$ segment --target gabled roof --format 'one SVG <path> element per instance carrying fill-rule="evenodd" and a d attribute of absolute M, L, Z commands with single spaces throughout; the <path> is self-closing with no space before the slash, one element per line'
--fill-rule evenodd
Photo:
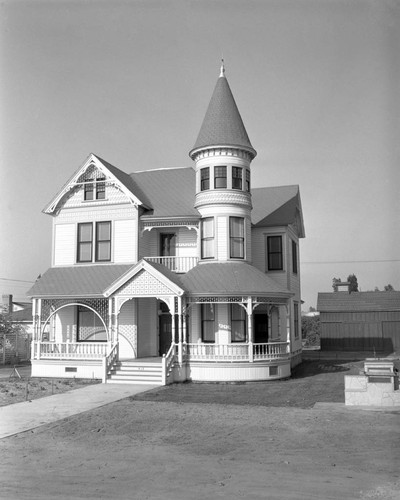
<path fill-rule="evenodd" d="M 400 311 L 400 291 L 389 291 L 387 292 L 351 292 L 353 293 L 343 292 L 319 293 L 318 296 L 317 309 L 321 312 L 353 312 L 390 311 Z"/>
<path fill-rule="evenodd" d="M 256 153 L 250 142 L 234 98 L 222 68 L 220 77 L 218 79 L 199 133 L 195 144 L 190 154 L 191 157 L 195 151 L 202 148 L 212 146 L 229 146 L 242 148 L 248 151 L 255 157 Z"/>
<path fill-rule="evenodd" d="M 253 207 L 251 217 L 253 226 L 258 227 L 284 226 L 292 224 L 297 224 L 298 228 L 299 237 L 304 237 L 305 233 L 302 212 L 299 188 L 296 184 L 291 186 L 287 186 L 263 188 L 256 188 L 251 190 Z"/>
<path fill-rule="evenodd" d="M 59 205 L 70 190 L 74 188 L 79 179 L 86 170 L 92 165 L 93 165 L 103 173 L 106 177 L 111 178 L 133 203 L 139 205 L 148 206 L 146 197 L 134 183 L 133 179 L 127 174 L 107 162 L 94 154 L 90 154 L 83 164 L 66 183 L 63 187 L 44 209 L 43 212 L 50 214 L 57 210 Z"/>
<path fill-rule="evenodd" d="M 88 266 L 57 267 L 48 269 L 27 293 L 28 296 L 45 298 L 50 297 L 103 297 L 106 290 L 118 279 L 130 269 L 133 265 L 86 265 Z"/>
<path fill-rule="evenodd" d="M 244 262 L 233 262 L 219 263 L 202 263 L 193 268 L 187 273 L 181 277 L 182 286 L 193 296 L 222 295 L 256 295 L 274 298 L 287 298 L 293 295 L 290 291 L 281 286 L 270 277 L 256 268 Z"/>
<path fill-rule="evenodd" d="M 139 188 L 140 192 L 145 193 L 147 204 L 152 208 L 142 216 L 143 218 L 152 217 L 200 217 L 199 212 L 194 208 L 195 192 L 195 171 L 190 167 L 188 168 L 174 168 L 151 170 L 131 173 L 130 175 L 135 185 Z"/>

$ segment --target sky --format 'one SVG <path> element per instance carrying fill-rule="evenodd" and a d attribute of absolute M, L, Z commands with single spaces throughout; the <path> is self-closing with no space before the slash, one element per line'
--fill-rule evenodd
<path fill-rule="evenodd" d="M 346 279 L 349 274 L 356 274 L 361 291 L 380 289 L 389 284 L 400 291 L 400 41 L 400 2 L 396 0 L 98 0 L 0 0 L 0 291 L 22 301 L 35 278 L 51 265 L 51 217 L 41 211 L 92 152 L 126 172 L 193 165 L 188 155 L 196 139 L 224 59 L 226 75 L 257 157 L 252 164 L 252 186 L 300 185 L 306 235 L 300 246 L 303 310 L 316 306 L 318 292 L 332 292 L 332 277 Z"/>

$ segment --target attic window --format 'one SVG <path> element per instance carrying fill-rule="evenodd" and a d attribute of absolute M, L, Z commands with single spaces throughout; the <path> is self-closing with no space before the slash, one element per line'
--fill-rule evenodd
<path fill-rule="evenodd" d="M 84 201 L 91 201 L 95 199 L 98 200 L 105 200 L 105 179 L 106 178 L 102 177 L 97 179 L 89 179 L 85 181 L 84 188 Z"/>

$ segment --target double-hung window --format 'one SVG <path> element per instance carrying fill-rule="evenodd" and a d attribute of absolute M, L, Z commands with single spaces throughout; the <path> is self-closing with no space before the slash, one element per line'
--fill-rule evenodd
<path fill-rule="evenodd" d="M 214 258 L 214 217 L 210 217 L 202 219 L 201 224 L 201 259 L 207 259 Z"/>
<path fill-rule="evenodd" d="M 215 318 L 214 314 L 215 308 L 214 304 L 206 303 L 201 305 L 201 325 L 202 341 L 206 343 L 215 343 Z"/>
<path fill-rule="evenodd" d="M 292 270 L 293 274 L 297 274 L 298 272 L 298 261 L 297 250 L 297 246 L 296 242 L 292 240 Z"/>
<path fill-rule="evenodd" d="M 214 187 L 215 189 L 219 189 L 226 188 L 227 186 L 227 167 L 225 166 L 215 166 L 214 169 Z"/>
<path fill-rule="evenodd" d="M 90 201 L 94 199 L 94 192 L 93 190 L 94 186 L 92 181 L 90 180 L 86 180 L 84 184 L 84 200 L 86 201 Z"/>
<path fill-rule="evenodd" d="M 102 178 L 97 179 L 96 186 L 96 199 L 99 200 L 104 200 L 105 198 L 105 179 L 104 177 Z"/>
<path fill-rule="evenodd" d="M 246 191 L 249 192 L 250 192 L 250 170 L 246 169 Z"/>
<path fill-rule="evenodd" d="M 267 266 L 269 271 L 283 270 L 283 257 L 282 240 L 282 236 L 267 236 L 267 261 L 268 259 Z"/>
<path fill-rule="evenodd" d="M 246 342 L 246 312 L 244 308 L 240 305 L 232 302 L 231 307 L 231 342 Z"/>
<path fill-rule="evenodd" d="M 244 218 L 238 217 L 229 217 L 230 235 L 230 258 L 238 258 L 243 259 L 244 257 L 245 238 L 244 235 Z"/>
<path fill-rule="evenodd" d="M 106 199 L 105 198 L 105 179 L 106 178 L 102 177 L 97 179 L 89 179 L 84 182 L 84 201 L 102 200 Z"/>
<path fill-rule="evenodd" d="M 299 304 L 295 302 L 294 305 L 294 335 L 295 339 L 298 339 L 299 337 Z"/>
<path fill-rule="evenodd" d="M 78 230 L 77 253 L 77 262 L 91 262 L 93 253 L 92 249 L 93 245 L 93 227 L 92 223 L 82 223 L 78 225 Z"/>
<path fill-rule="evenodd" d="M 93 262 L 93 257 L 96 262 L 111 261 L 111 224 L 110 220 L 105 222 L 96 222 L 94 227 L 92 222 L 78 224 L 77 245 L 77 263 Z M 93 245 L 95 250 L 93 253 Z"/>
<path fill-rule="evenodd" d="M 96 261 L 111 261 L 111 221 L 105 222 L 96 222 Z"/>
<path fill-rule="evenodd" d="M 232 167 L 232 189 L 235 189 L 242 190 L 242 168 L 238 167 Z"/>
<path fill-rule="evenodd" d="M 208 167 L 204 167 L 206 168 L 202 168 L 200 172 L 201 191 L 209 190 L 210 188 L 210 168 Z"/>

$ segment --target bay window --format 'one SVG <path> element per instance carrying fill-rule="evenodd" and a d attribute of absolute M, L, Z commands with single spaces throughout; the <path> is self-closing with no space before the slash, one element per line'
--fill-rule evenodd
<path fill-rule="evenodd" d="M 282 240 L 282 236 L 278 235 L 279 236 L 267 236 L 267 269 L 270 271 L 279 270 L 283 270 L 283 257 Z"/>
<path fill-rule="evenodd" d="M 207 303 L 205 304 L 201 304 L 201 327 L 202 341 L 206 343 L 215 343 L 215 319 L 214 312 L 215 308 L 214 304 Z"/>
<path fill-rule="evenodd" d="M 201 224 L 201 259 L 207 259 L 214 258 L 214 217 L 210 217 L 202 219 Z"/>
<path fill-rule="evenodd" d="M 227 167 L 225 166 L 218 166 L 214 167 L 214 187 L 215 189 L 226 188 L 227 186 Z"/>
<path fill-rule="evenodd" d="M 232 189 L 235 189 L 242 190 L 242 168 L 238 167 L 232 167 Z"/>
<path fill-rule="evenodd" d="M 246 342 L 246 315 L 247 317 L 246 310 L 240 305 L 232 302 L 231 307 L 231 343 L 238 342 Z"/>
<path fill-rule="evenodd" d="M 245 238 L 244 237 L 244 218 L 238 217 L 229 217 L 230 242 L 230 258 L 239 258 L 243 259 L 244 257 Z"/>

